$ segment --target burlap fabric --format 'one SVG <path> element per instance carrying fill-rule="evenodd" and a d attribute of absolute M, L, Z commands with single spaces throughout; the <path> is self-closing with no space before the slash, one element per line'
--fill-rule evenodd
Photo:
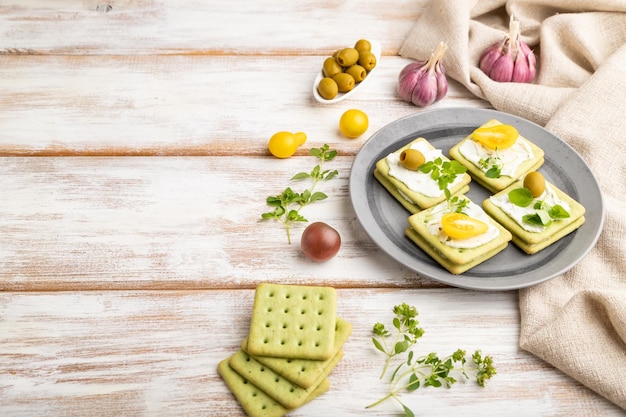
<path fill-rule="evenodd" d="M 448 50 L 443 62 L 449 76 L 461 83 L 477 96 L 486 99 L 496 109 L 523 117 L 542 125 L 571 145 L 588 163 L 601 186 L 606 208 L 605 224 L 597 245 L 578 265 L 564 275 L 533 287 L 519 290 L 521 324 L 520 347 L 538 356 L 626 410 L 626 59 L 626 1 L 564 0 L 432 0 L 410 32 L 399 53 L 404 57 L 425 60 L 441 40 L 447 42 Z M 482 50 L 504 37 L 511 14 L 521 22 L 522 39 L 535 50 L 538 60 L 538 74 L 533 84 L 499 83 L 490 80 L 477 66 Z"/>

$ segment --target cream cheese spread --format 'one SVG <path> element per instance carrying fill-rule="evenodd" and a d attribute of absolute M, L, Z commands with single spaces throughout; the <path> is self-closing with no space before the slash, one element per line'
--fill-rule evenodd
<path fill-rule="evenodd" d="M 490 197 L 491 202 L 502 210 L 525 230 L 529 232 L 541 232 L 545 230 L 546 226 L 527 223 L 522 219 L 526 215 L 531 215 L 538 211 L 534 208 L 535 202 L 542 201 L 549 206 L 561 205 L 566 211 L 570 212 L 570 206 L 565 202 L 560 200 L 549 184 L 546 184 L 544 192 L 540 196 L 536 198 L 526 207 L 521 207 L 514 204 L 509 200 L 508 193 L 503 193 Z"/>
<path fill-rule="evenodd" d="M 438 197 L 443 195 L 443 191 L 439 188 L 438 183 L 431 178 L 429 173 L 424 173 L 418 170 L 410 170 L 404 167 L 399 161 L 400 152 L 395 152 L 388 155 L 386 159 L 389 169 L 389 175 L 404 183 L 409 189 L 429 197 Z M 447 158 L 443 157 L 442 151 L 438 149 L 433 149 L 425 142 L 417 142 L 411 144 L 409 148 L 419 150 L 424 156 L 426 162 L 434 160 L 440 157 Z M 463 180 L 463 176 L 459 175 L 449 187 L 451 188 L 457 185 Z"/>
<path fill-rule="evenodd" d="M 481 234 L 465 239 L 453 239 L 443 232 L 441 225 L 441 221 L 444 214 L 448 213 L 449 209 L 447 200 L 433 207 L 426 226 L 429 232 L 438 238 L 440 242 L 450 247 L 457 248 L 475 248 L 487 243 L 499 236 L 500 230 L 490 222 L 490 217 L 485 213 L 481 207 L 471 202 L 463 209 L 463 213 L 471 217 L 482 221 L 488 225 L 488 230 Z"/>
<path fill-rule="evenodd" d="M 500 175 L 515 178 L 519 177 L 516 174 L 518 167 L 524 162 L 533 158 L 533 154 L 532 150 L 526 141 L 517 139 L 511 147 L 500 150 L 494 151 L 471 139 L 463 141 L 459 148 L 460 153 L 468 160 L 485 172 L 490 167 L 484 168 L 480 166 L 480 161 L 489 158 L 498 157 L 501 162 L 500 166 L 501 170 Z"/>

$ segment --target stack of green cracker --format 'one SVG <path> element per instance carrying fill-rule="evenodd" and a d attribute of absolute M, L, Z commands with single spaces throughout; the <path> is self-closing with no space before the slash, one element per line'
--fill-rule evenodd
<path fill-rule="evenodd" d="M 249 334 L 238 352 L 219 363 L 218 370 L 223 379 L 249 417 L 263 416 L 267 417 L 282 416 L 305 404 L 328 390 L 331 385 L 327 377 L 343 356 L 342 348 L 352 331 L 351 325 L 346 321 L 336 317 L 336 290 L 331 287 L 286 285 L 282 284 L 262 283 L 256 289 Z"/>

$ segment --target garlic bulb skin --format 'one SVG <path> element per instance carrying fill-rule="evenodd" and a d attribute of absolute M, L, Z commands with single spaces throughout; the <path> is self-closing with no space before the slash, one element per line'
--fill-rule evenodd
<path fill-rule="evenodd" d="M 512 17 L 509 26 L 509 33 L 505 35 L 504 39 L 495 43 L 486 49 L 482 54 L 479 61 L 479 68 L 494 81 L 501 82 L 509 82 L 530 83 L 534 80 L 536 73 L 536 58 L 533 52 L 527 44 L 520 39 L 519 34 L 519 22 Z"/>
<path fill-rule="evenodd" d="M 448 89 L 448 85 L 445 73 L 445 69 L 441 61 L 447 48 L 446 44 L 441 42 L 428 61 L 416 61 L 405 66 L 401 71 L 398 78 L 398 84 L 397 88 L 398 94 L 402 100 L 412 103 L 420 107 L 425 107 L 430 105 L 446 96 Z"/>

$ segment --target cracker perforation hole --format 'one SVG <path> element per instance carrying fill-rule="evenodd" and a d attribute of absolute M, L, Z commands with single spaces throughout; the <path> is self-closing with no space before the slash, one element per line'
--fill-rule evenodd
<path fill-rule="evenodd" d="M 287 323 L 283 323 L 282 328 L 285 329 L 289 326 L 288 325 Z"/>
<path fill-rule="evenodd" d="M 285 296 L 286 299 L 289 299 L 291 297 L 290 293 L 286 293 Z"/>
<path fill-rule="evenodd" d="M 300 312 L 301 316 L 302 315 L 306 314 L 306 310 L 304 309 L 303 308 Z"/>
<path fill-rule="evenodd" d="M 288 313 L 289 312 L 289 308 L 285 308 L 283 311 L 284 313 Z"/>

